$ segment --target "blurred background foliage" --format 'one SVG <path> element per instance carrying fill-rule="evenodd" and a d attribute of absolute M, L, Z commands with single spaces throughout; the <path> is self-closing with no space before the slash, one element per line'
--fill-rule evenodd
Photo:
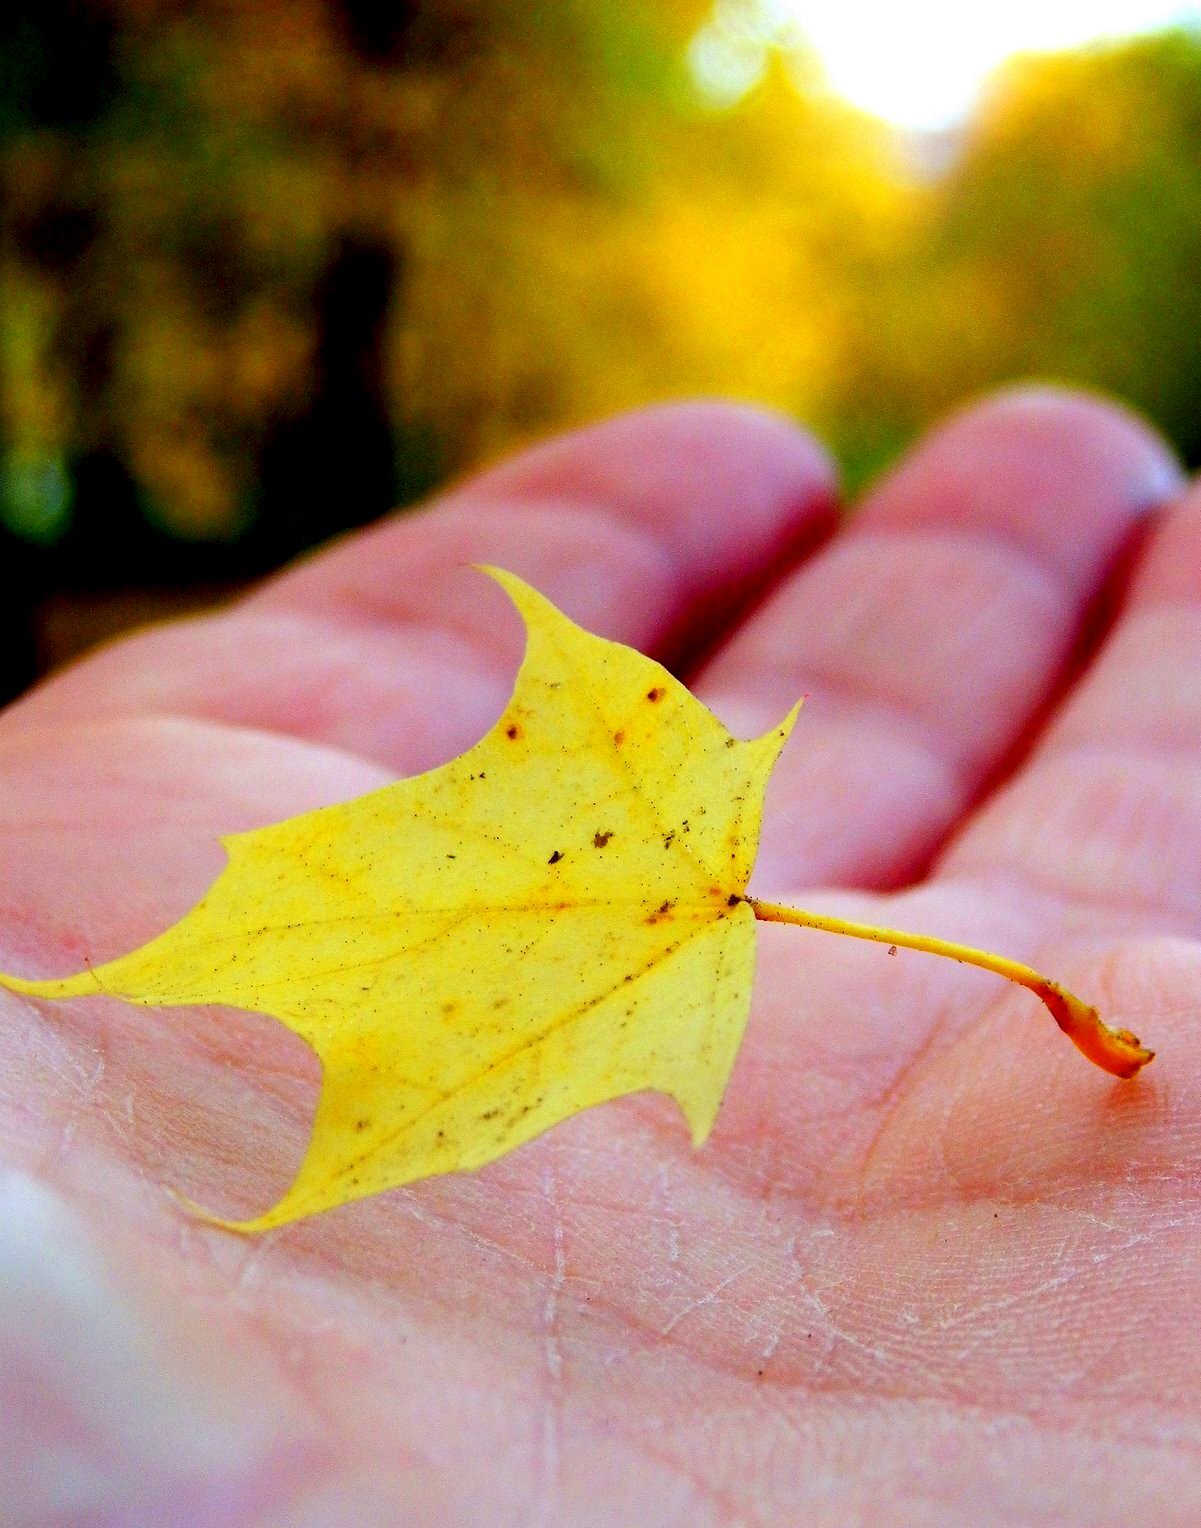
<path fill-rule="evenodd" d="M 222 590 L 531 436 L 656 398 L 698 392 L 758 400 L 797 415 L 830 440 L 852 485 L 866 480 L 935 415 L 979 388 L 1029 373 L 1109 388 L 1151 414 L 1193 465 L 1201 458 L 1201 40 L 1188 30 L 1008 65 L 961 131 L 909 139 L 834 99 L 799 37 L 766 29 L 753 0 L 538 0 L 8 0 L 0 25 L 0 689 L 12 694 L 49 662 L 115 624 Z M 744 64 L 753 89 L 722 92 Z"/>

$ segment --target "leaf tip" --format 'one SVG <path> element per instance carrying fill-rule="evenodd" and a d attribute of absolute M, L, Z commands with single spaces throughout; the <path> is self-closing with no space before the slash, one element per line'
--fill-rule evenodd
<path fill-rule="evenodd" d="M 209 1227 L 244 1236 L 251 1235 L 266 1229 L 273 1223 L 269 1215 L 241 1221 L 216 1216 L 185 1194 L 168 1186 L 167 1192 L 175 1203 L 188 1217 Z"/>
<path fill-rule="evenodd" d="M 89 967 L 83 971 L 64 978 L 28 979 L 0 972 L 0 987 L 17 994 L 30 997 L 52 999 L 92 995 L 106 991 L 93 968 Z"/>
<path fill-rule="evenodd" d="M 782 742 L 786 740 L 794 728 L 804 704 L 808 697 L 803 695 L 795 703 L 776 730 Z"/>
<path fill-rule="evenodd" d="M 794 705 L 780 722 L 754 740 L 754 744 L 764 750 L 771 762 L 775 761 L 793 731 L 806 697 L 802 696 Z"/>
<path fill-rule="evenodd" d="M 531 585 L 514 573 L 497 565 L 483 562 L 469 564 L 472 569 L 488 577 L 501 586 L 520 609 L 523 601 L 535 598 L 545 599 Z"/>
<path fill-rule="evenodd" d="M 525 624 L 528 634 L 532 635 L 537 627 L 547 627 L 557 624 L 574 625 L 551 600 L 515 573 L 496 565 L 481 562 L 470 564 L 472 568 L 490 578 L 502 588 Z"/>

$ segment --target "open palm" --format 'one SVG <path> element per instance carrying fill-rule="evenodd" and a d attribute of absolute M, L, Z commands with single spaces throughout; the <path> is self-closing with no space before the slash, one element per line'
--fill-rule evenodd
<path fill-rule="evenodd" d="M 712 404 L 646 411 L 544 446 L 291 570 L 224 614 L 145 633 L 94 656 L 13 707 L 0 722 L 0 969 L 49 976 L 125 952 L 183 914 L 221 867 L 216 840 L 437 764 L 476 740 L 504 705 L 521 636 L 502 594 L 463 566 L 481 560 L 513 568 L 584 625 L 666 657 L 736 733 L 763 731 L 804 691 L 811 697 L 772 784 L 755 893 L 983 944 L 1041 965 L 1156 1047 L 1160 1058 L 1136 1083 L 1117 1083 L 1080 1059 L 1030 996 L 975 970 L 806 931 L 762 927 L 756 1004 L 715 1134 L 697 1154 L 673 1105 L 649 1094 L 594 1109 L 476 1175 L 433 1180 L 250 1240 L 198 1226 L 169 1191 L 242 1215 L 270 1204 L 299 1162 L 318 1084 L 313 1057 L 278 1023 L 228 1010 L 141 1011 L 101 999 L 43 1006 L 0 993 L 0 1475 L 13 1524 L 319 1525 L 1181 1523 L 1201 1521 L 1199 1068 L 1187 1040 L 1201 1009 L 1201 520 L 1163 447 L 1132 418 L 1095 400 L 1031 390 L 963 412 L 912 455 L 834 536 L 831 477 L 819 451 L 780 419 Z"/>

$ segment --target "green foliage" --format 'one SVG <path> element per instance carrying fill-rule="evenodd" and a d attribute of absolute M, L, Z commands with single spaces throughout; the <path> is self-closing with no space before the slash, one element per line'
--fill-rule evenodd
<path fill-rule="evenodd" d="M 966 394 L 1014 377 L 1037 375 L 1113 390 L 1152 416 L 1194 466 L 1201 460 L 1201 353 L 1194 338 L 1201 328 L 1201 36 L 1182 31 L 1070 55 L 1021 61 L 1008 70 L 978 114 L 950 174 L 931 190 L 913 239 L 882 261 L 867 306 L 856 361 L 832 407 L 838 433 L 904 438 Z"/>

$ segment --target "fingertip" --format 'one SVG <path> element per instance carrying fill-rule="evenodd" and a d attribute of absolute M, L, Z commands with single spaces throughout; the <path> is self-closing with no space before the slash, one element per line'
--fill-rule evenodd
<path fill-rule="evenodd" d="M 653 650 L 690 651 L 731 611 L 739 608 L 833 529 L 836 517 L 835 476 L 829 457 L 806 433 L 779 414 L 739 404 L 697 401 L 643 408 L 549 439 L 456 484 L 416 514 L 392 518 L 267 583 L 256 602 L 338 613 L 349 604 L 390 625 L 433 622 L 490 639 L 495 617 L 453 586 L 448 574 L 465 563 L 485 561 L 517 572 L 570 616 L 605 635 Z"/>
<path fill-rule="evenodd" d="M 1148 605 L 1201 605 L 1201 482 L 1197 482 L 1187 491 L 1156 528 L 1155 535 L 1148 546 L 1132 592 L 1132 602 Z"/>
<path fill-rule="evenodd" d="M 1042 383 L 1011 386 L 967 405 L 941 425 L 874 491 L 870 510 L 874 526 L 980 529 L 1015 546 L 1076 583 L 1091 576 L 1097 564 L 1098 540 L 1108 540 L 1116 553 L 1133 525 L 1180 490 L 1185 476 L 1172 448 L 1151 424 L 1123 403 L 1080 389 Z"/>
<path fill-rule="evenodd" d="M 223 615 L 141 636 L 83 665 L 34 699 L 39 715 L 196 714 L 327 742 L 406 772 L 424 769 L 469 745 L 496 718 L 520 652 L 520 632 L 501 600 L 464 566 L 482 563 L 510 570 L 581 626 L 685 669 L 834 526 L 836 517 L 834 468 L 818 444 L 782 415 L 740 404 L 696 401 L 637 410 L 547 442 L 450 487 L 426 505 L 356 533 L 275 576 Z"/>
<path fill-rule="evenodd" d="M 803 531 L 813 535 L 832 528 L 838 510 L 837 470 L 830 456 L 812 436 L 781 413 L 753 405 L 708 399 L 663 403 L 624 413 L 547 441 L 485 472 L 469 486 L 472 497 L 566 500 L 613 512 L 670 541 L 674 563 L 700 581 L 717 565 L 724 565 L 727 577 L 753 572 Z"/>
<path fill-rule="evenodd" d="M 681 481 L 690 477 L 709 494 L 716 486 L 709 475 L 715 467 L 726 484 L 752 476 L 792 483 L 808 492 L 837 493 L 837 470 L 828 452 L 802 427 L 780 411 L 753 404 L 698 397 L 661 403 L 620 413 L 547 440 L 485 471 L 473 482 L 478 491 L 496 487 L 508 493 L 560 495 L 573 489 L 583 496 L 611 497 L 615 489 L 634 506 L 651 512 L 667 503 L 672 511 Z"/>

